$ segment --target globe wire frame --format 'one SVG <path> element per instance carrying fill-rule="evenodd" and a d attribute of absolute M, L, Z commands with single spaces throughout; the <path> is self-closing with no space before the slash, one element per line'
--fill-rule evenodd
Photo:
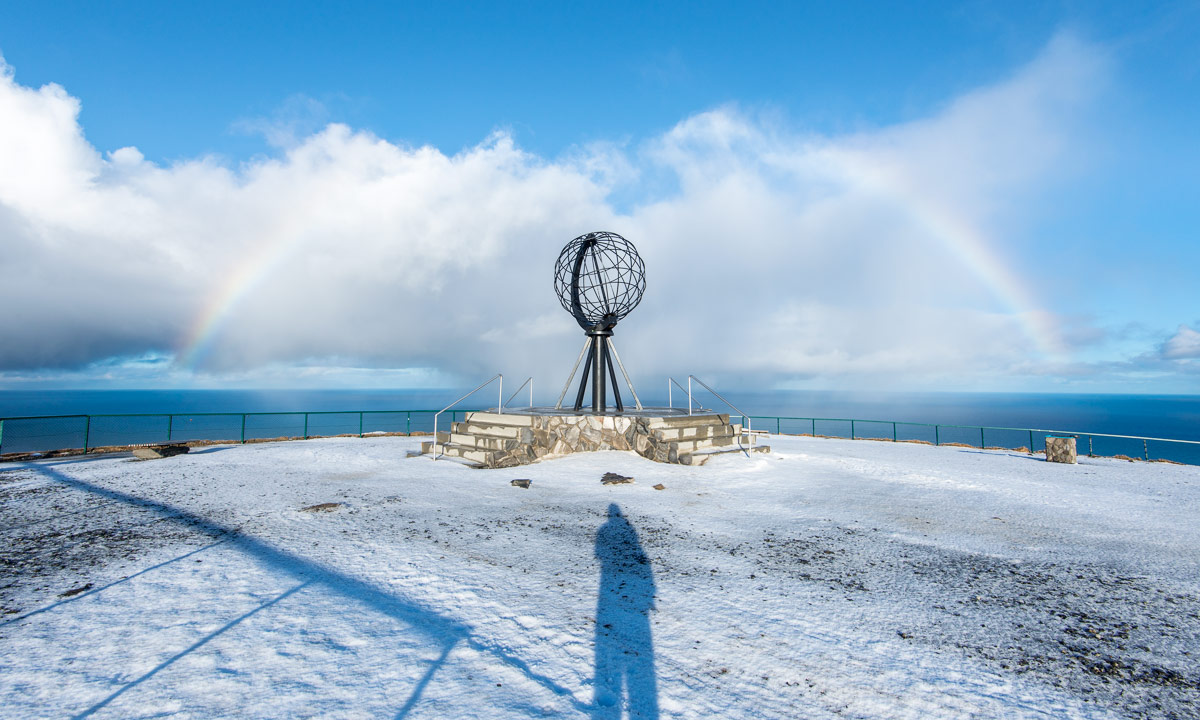
<path fill-rule="evenodd" d="M 601 231 L 584 234 L 569 242 L 563 249 L 555 265 L 555 290 L 561 304 L 587 333 L 588 341 L 569 377 L 556 407 L 561 407 L 561 402 L 586 351 L 587 359 L 574 406 L 576 413 L 581 409 L 590 374 L 592 382 L 592 412 L 607 412 L 605 374 L 611 381 L 617 412 L 624 412 L 612 359 L 615 350 L 610 342 L 614 327 L 640 303 L 646 287 L 644 263 L 633 244 L 619 234 Z M 641 405 L 631 383 L 630 388 L 640 410 Z M 628 377 L 622 366 L 622 372 L 628 382 Z"/>
<path fill-rule="evenodd" d="M 555 267 L 555 290 L 561 304 L 585 331 L 611 329 L 640 303 L 646 287 L 644 263 L 633 244 L 618 234 L 609 232 L 593 232 L 577 237 L 565 246 L 560 254 Z"/>

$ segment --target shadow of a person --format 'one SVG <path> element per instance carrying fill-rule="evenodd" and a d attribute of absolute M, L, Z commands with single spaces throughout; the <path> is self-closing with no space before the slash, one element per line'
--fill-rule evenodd
<path fill-rule="evenodd" d="M 624 706 L 628 711 L 628 718 L 658 719 L 658 700 L 649 612 L 654 606 L 655 585 L 649 560 L 639 542 L 637 534 L 615 503 L 609 505 L 607 520 L 596 533 L 595 554 L 602 564 L 596 615 L 593 718 L 620 718 Z"/>

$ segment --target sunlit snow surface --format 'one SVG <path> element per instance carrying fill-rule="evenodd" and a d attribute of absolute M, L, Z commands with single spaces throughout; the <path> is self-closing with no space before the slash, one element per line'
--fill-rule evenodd
<path fill-rule="evenodd" d="M 1019 453 L 861 441 L 775 437 L 770 456 L 725 456 L 699 468 L 655 464 L 627 452 L 586 453 L 516 469 L 483 471 L 408 455 L 420 438 L 335 439 L 199 449 L 186 456 L 145 462 L 118 457 L 0 465 L 0 706 L 5 717 L 390 717 L 429 718 L 622 717 L 1192 717 L 1200 710 L 1200 468 L 1084 458 L 1077 466 L 1052 465 Z M 599 479 L 608 470 L 636 478 L 633 484 L 604 486 Z M 516 477 L 533 480 L 528 491 L 509 485 Z M 302 511 L 323 502 L 340 504 L 329 511 Z"/>

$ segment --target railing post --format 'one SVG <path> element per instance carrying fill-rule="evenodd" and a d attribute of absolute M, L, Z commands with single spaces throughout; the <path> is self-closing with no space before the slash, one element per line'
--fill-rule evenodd
<path fill-rule="evenodd" d="M 91 415 L 86 416 L 84 449 L 84 454 L 87 454 L 89 450 L 90 434 L 90 427 Z"/>
<path fill-rule="evenodd" d="M 246 420 L 247 416 L 244 412 L 242 415 L 241 428 L 241 443 L 245 445 L 246 439 L 246 432 L 245 434 L 246 426 Z"/>
<path fill-rule="evenodd" d="M 893 422 L 893 442 L 897 442 L 897 426 L 896 422 Z"/>
<path fill-rule="evenodd" d="M 940 437 L 939 426 L 935 424 L 935 446 L 940 446 Z"/>
<path fill-rule="evenodd" d="M 1093 456 L 1093 437 L 1089 435 L 1089 451 L 1088 453 L 1089 457 Z"/>
<path fill-rule="evenodd" d="M 1144 454 L 1144 458 L 1147 462 L 1149 458 L 1148 455 L 1148 440 L 1144 439 L 1143 438 Z"/>
<path fill-rule="evenodd" d="M 172 439 L 173 433 L 173 415 L 168 415 L 168 423 L 167 442 L 170 443 Z"/>
<path fill-rule="evenodd" d="M 1033 433 L 1032 429 L 1030 429 L 1029 434 L 1029 451 L 1031 455 L 1034 454 L 1034 450 Z"/>
<path fill-rule="evenodd" d="M 778 416 L 776 419 L 777 421 L 777 429 L 776 433 L 777 435 L 781 434 L 781 420 Z"/>
<path fill-rule="evenodd" d="M 851 421 L 851 438 L 852 440 L 856 439 L 855 434 L 855 422 L 852 418 Z"/>
<path fill-rule="evenodd" d="M 689 416 L 693 415 L 692 414 L 692 407 L 693 403 L 692 398 L 692 378 L 689 374 L 688 381 L 688 396 Z"/>
<path fill-rule="evenodd" d="M 673 398 L 672 391 L 673 391 L 671 378 L 668 378 L 668 406 L 673 409 Z"/>
<path fill-rule="evenodd" d="M 503 390 L 503 378 L 500 374 L 499 384 L 498 405 L 498 414 L 503 414 L 504 409 Z"/>
<path fill-rule="evenodd" d="M 411 437 L 411 411 L 407 411 L 406 422 L 406 435 Z"/>
<path fill-rule="evenodd" d="M 359 431 L 358 435 L 360 439 L 363 437 L 363 416 L 365 414 L 361 411 L 359 413 Z"/>
<path fill-rule="evenodd" d="M 981 449 L 985 449 L 984 434 L 984 430 L 986 429 L 982 427 L 980 428 L 981 440 Z"/>
<path fill-rule="evenodd" d="M 303 439 L 308 439 L 309 414 L 306 412 L 304 415 L 304 422 Z"/>
<path fill-rule="evenodd" d="M 812 429 L 811 436 L 815 438 L 815 418 L 812 418 Z"/>
<path fill-rule="evenodd" d="M 3 440 L 3 436 L 4 420 L 0 418 L 0 454 L 2 454 Z"/>

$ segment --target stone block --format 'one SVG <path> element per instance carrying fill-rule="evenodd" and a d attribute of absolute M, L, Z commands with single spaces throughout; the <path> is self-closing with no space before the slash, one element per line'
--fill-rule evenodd
<path fill-rule="evenodd" d="M 1046 456 L 1047 461 L 1050 462 L 1073 464 L 1077 463 L 1077 445 L 1075 437 L 1067 437 L 1047 436 L 1045 440 Z"/>
<path fill-rule="evenodd" d="M 501 468 L 505 468 L 512 467 L 523 464 L 520 457 L 510 454 L 506 454 L 494 460 L 490 467 Z"/>
<path fill-rule="evenodd" d="M 589 426 L 580 431 L 580 436 L 583 441 L 593 449 L 598 448 L 602 440 L 603 435 L 600 429 Z"/>

